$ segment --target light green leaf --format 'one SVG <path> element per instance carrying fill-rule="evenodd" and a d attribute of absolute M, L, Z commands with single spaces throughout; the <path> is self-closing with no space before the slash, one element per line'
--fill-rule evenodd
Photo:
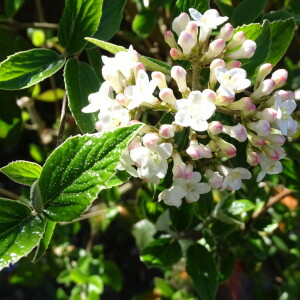
<path fill-rule="evenodd" d="M 4 6 L 5 12 L 7 16 L 12 17 L 17 13 L 24 3 L 25 0 L 5 0 Z"/>
<path fill-rule="evenodd" d="M 106 188 L 106 185 L 109 180 L 116 172 L 116 166 L 118 165 L 120 157 L 130 141 L 136 134 L 141 125 L 134 125 L 129 127 L 119 128 L 112 132 L 103 133 L 102 135 L 98 134 L 72 137 L 68 139 L 49 156 L 43 168 L 39 181 L 39 185 L 44 205 L 43 210 L 43 214 L 51 220 L 58 222 L 71 221 L 79 217 L 89 206 L 101 190 Z"/>
<path fill-rule="evenodd" d="M 154 239 L 153 237 L 156 232 L 156 230 L 155 226 L 151 222 L 146 219 L 143 219 L 133 225 L 132 234 L 133 235 L 136 241 L 136 243 L 139 248 L 139 249 L 143 249 L 146 245 L 153 241 Z"/>
<path fill-rule="evenodd" d="M 83 49 L 86 44 L 84 37 L 88 36 L 92 36 L 96 31 L 98 27 L 100 21 L 102 10 L 102 6 L 103 0 L 66 0 L 65 7 L 63 11 L 62 17 L 60 21 L 58 33 L 59 42 L 67 51 L 69 55 L 75 54 L 79 52 Z"/>
<path fill-rule="evenodd" d="M 188 12 L 189 7 L 190 8 L 193 8 L 197 10 L 201 13 L 203 13 L 210 8 L 210 1 L 208 0 L 200 0 L 202 1 L 196 0 L 177 0 L 175 6 L 173 13 L 173 18 L 174 18 L 183 12 Z"/>
<path fill-rule="evenodd" d="M 250 200 L 244 199 L 239 199 L 241 200 L 236 200 L 231 203 L 230 202 L 230 206 L 226 208 L 226 212 L 231 215 L 236 216 L 240 215 L 246 212 L 253 210 L 255 207 L 255 206 Z"/>
<path fill-rule="evenodd" d="M 56 89 L 46 90 L 46 91 L 42 93 L 35 97 L 35 100 L 37 100 L 45 102 L 55 102 L 55 101 L 63 99 L 65 92 L 63 89 L 58 88 Z"/>
<path fill-rule="evenodd" d="M 3 173 L 12 180 L 18 183 L 30 186 L 38 179 L 40 175 L 42 170 L 41 166 L 35 163 L 26 161 L 20 161 L 22 160 L 18 161 L 15 161 L 10 163 L 6 166 L 1 168 L 0 171 Z"/>
<path fill-rule="evenodd" d="M 260 0 L 255 2 L 255 5 L 253 5 L 253 0 L 243 0 L 234 10 L 231 16 L 230 21 L 231 22 L 233 26 L 243 25 L 244 24 L 248 24 L 255 21 L 262 13 L 267 2 L 267 0 Z"/>
<path fill-rule="evenodd" d="M 269 54 L 266 60 L 266 62 L 270 63 L 274 66 L 278 63 L 283 56 L 287 50 L 293 37 L 295 28 L 295 22 L 294 18 L 289 18 L 291 19 L 284 20 L 280 20 L 270 23 L 271 39 L 271 45 Z"/>
<path fill-rule="evenodd" d="M 18 261 L 22 257 L 30 253 L 33 248 L 39 243 L 44 231 L 44 220 L 39 216 L 33 216 L 30 208 L 26 205 L 14 200 L 0 198 L 0 270 Z"/>
<path fill-rule="evenodd" d="M 186 265 L 187 273 L 192 277 L 193 281 L 194 287 L 199 295 L 203 300 L 214 300 L 216 294 L 218 283 L 218 274 L 215 261 L 213 255 L 203 246 L 197 244 L 192 246 L 188 248 L 187 255 L 187 267 Z"/>
<path fill-rule="evenodd" d="M 149 71 L 160 71 L 166 74 L 169 74 L 170 72 L 171 67 L 165 63 L 145 56 L 141 56 L 140 58 L 140 62 L 142 62 Z M 128 51 L 127 49 L 121 46 L 114 45 L 114 44 L 99 40 L 92 38 L 87 37 L 86 40 L 107 51 L 113 54 L 115 54 L 121 51 Z"/>
<path fill-rule="evenodd" d="M 171 266 L 177 262 L 182 257 L 182 253 L 180 245 L 177 240 L 170 238 L 160 238 L 155 240 L 146 246 L 141 252 L 141 260 L 149 267 L 167 267 Z"/>
<path fill-rule="evenodd" d="M 65 84 L 68 97 L 69 101 L 69 106 L 73 116 L 75 119 L 77 124 L 83 133 L 92 133 L 95 129 L 95 124 L 98 119 L 98 113 L 84 113 L 80 110 L 89 104 L 88 99 L 89 94 L 99 91 L 100 83 L 92 67 L 86 63 L 81 62 L 74 58 L 72 58 L 67 61 L 64 72 Z"/>
<path fill-rule="evenodd" d="M 4 61 L 0 65 L 0 89 L 12 90 L 26 88 L 31 86 L 49 77 L 58 71 L 63 65 L 66 59 L 55 52 L 51 50 L 45 49 L 33 49 L 26 51 L 17 53 L 10 56 Z"/>
<path fill-rule="evenodd" d="M 88 289 L 89 293 L 91 293 L 93 292 L 97 294 L 98 295 L 102 294 L 103 292 L 104 287 L 102 279 L 97 275 L 93 275 L 88 277 Z"/>

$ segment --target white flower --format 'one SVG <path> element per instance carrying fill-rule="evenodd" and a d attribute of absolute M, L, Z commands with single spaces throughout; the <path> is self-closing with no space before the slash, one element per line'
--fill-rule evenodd
<path fill-rule="evenodd" d="M 132 160 L 136 163 L 138 167 L 137 171 L 140 178 L 145 179 L 151 180 L 151 178 L 164 178 L 167 172 L 168 166 L 167 160 L 170 156 L 173 149 L 172 144 L 168 143 L 164 143 L 157 145 L 153 145 L 150 147 L 138 147 L 130 151 L 130 156 Z"/>
<path fill-rule="evenodd" d="M 215 104 L 211 102 L 209 97 L 207 95 L 212 93 L 215 95 L 214 91 L 206 90 L 201 93 L 200 91 L 194 91 L 189 94 L 188 99 L 182 99 L 176 101 L 178 107 L 178 111 L 175 116 L 175 123 L 181 126 L 186 127 L 190 126 L 193 129 L 197 131 L 203 131 L 207 130 L 208 126 L 207 120 L 214 114 L 216 108 Z"/>
<path fill-rule="evenodd" d="M 218 168 L 218 169 L 224 176 L 222 191 L 229 187 L 233 190 L 239 190 L 242 186 L 242 179 L 250 179 L 252 176 L 250 172 L 247 169 L 239 167 L 234 169 L 228 168 L 222 165 L 221 164 Z"/>
<path fill-rule="evenodd" d="M 266 157 L 263 153 L 259 153 L 261 170 L 258 175 L 256 181 L 258 182 L 262 181 L 266 174 L 270 174 L 270 175 L 274 174 L 278 174 L 282 172 L 282 165 L 280 161 L 275 161 Z"/>
<path fill-rule="evenodd" d="M 163 200 L 165 204 L 178 207 L 182 204 L 182 198 L 185 197 L 186 193 L 181 187 L 182 186 L 177 186 L 173 185 L 168 189 L 166 189 L 161 192 L 158 197 L 158 200 L 161 201 Z"/>
<path fill-rule="evenodd" d="M 210 29 L 216 29 L 218 25 L 222 24 L 223 23 L 228 20 L 228 17 L 220 17 L 220 16 L 217 10 L 213 9 L 207 10 L 203 15 L 195 9 L 190 7 L 189 12 L 191 16 L 196 22 L 198 26 L 202 27 L 206 27 Z"/>
<path fill-rule="evenodd" d="M 215 74 L 217 79 L 220 84 L 220 87 L 217 93 L 228 98 L 234 98 L 235 94 L 242 91 L 251 85 L 251 81 L 247 79 L 246 78 L 247 75 L 245 70 L 241 68 L 236 68 L 229 70 L 223 67 L 217 67 L 215 70 Z"/>
<path fill-rule="evenodd" d="M 288 130 L 292 128 L 293 126 L 293 120 L 291 116 L 292 112 L 296 109 L 296 102 L 293 100 L 289 100 L 283 101 L 278 93 L 276 93 L 275 96 L 275 100 L 273 108 L 277 111 L 277 119 L 275 122 L 278 127 L 283 135 L 287 135 L 288 134 Z"/>
<path fill-rule="evenodd" d="M 83 108 L 82 112 L 86 113 L 90 113 L 95 112 L 99 110 L 104 110 L 113 105 L 115 101 L 114 102 L 113 96 L 112 89 L 110 85 L 107 81 L 104 81 L 100 88 L 98 92 L 90 94 L 88 97 L 88 102 L 89 100 L 90 104 Z"/>
<path fill-rule="evenodd" d="M 157 85 L 156 86 L 156 81 L 153 80 L 149 81 L 149 77 L 145 71 L 141 69 L 138 73 L 137 76 L 136 80 L 136 84 L 131 86 L 127 86 L 124 91 L 125 96 L 132 101 L 128 104 L 128 109 L 131 110 L 142 105 L 149 106 L 153 106 L 158 103 L 158 102 L 157 98 L 153 96 L 153 93 Z"/>

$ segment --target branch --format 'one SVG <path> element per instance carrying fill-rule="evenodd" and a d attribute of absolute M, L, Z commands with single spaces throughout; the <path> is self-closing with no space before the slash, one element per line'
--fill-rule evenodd
<path fill-rule="evenodd" d="M 57 146 L 58 146 L 62 143 L 63 139 L 63 135 L 65 126 L 66 119 L 67 101 L 67 97 L 66 93 L 65 93 L 62 104 L 61 116 L 59 128 L 57 140 Z"/>
<path fill-rule="evenodd" d="M 10 20 L 1 21 L 0 24 L 3 24 L 16 29 L 24 29 L 33 28 L 46 29 L 50 29 L 57 30 L 58 28 L 58 24 L 54 23 L 40 22 L 18 22 L 12 19 Z"/>

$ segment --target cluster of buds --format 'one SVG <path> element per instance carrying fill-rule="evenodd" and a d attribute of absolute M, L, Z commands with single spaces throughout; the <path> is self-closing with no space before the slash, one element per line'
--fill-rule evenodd
<path fill-rule="evenodd" d="M 122 157 L 118 168 L 126 171 L 133 176 L 157 184 L 165 177 L 172 164 L 173 183 L 159 194 L 159 199 L 169 205 L 180 206 L 184 198 L 188 202 L 197 201 L 201 195 L 213 189 L 226 190 L 239 190 L 242 186 L 242 181 L 252 177 L 251 171 L 241 167 L 231 168 L 229 163 L 231 158 L 244 153 L 237 153 L 236 143 L 246 143 L 246 157 L 249 167 L 259 165 L 261 169 L 256 182 L 262 181 L 266 174 L 279 174 L 282 170 L 280 159 L 286 155 L 283 146 L 287 137 L 296 133 L 298 124 L 291 116 L 296 107 L 293 93 L 280 89 L 287 80 L 287 72 L 281 69 L 272 73 L 272 64 L 260 65 L 254 84 L 247 77 L 247 73 L 236 59 L 249 58 L 255 53 L 256 43 L 247 39 L 242 31 L 234 32 L 234 28 L 228 23 L 223 26 L 214 40 L 211 40 L 211 31 L 226 21 L 228 17 L 220 17 L 216 10 L 209 10 L 202 15 L 197 10 L 190 8 L 190 15 L 183 13 L 173 20 L 172 29 L 178 37 L 178 45 L 173 34 L 170 30 L 165 35 L 167 43 L 172 47 L 171 56 L 175 59 L 186 59 L 192 61 L 192 69 L 208 66 L 210 71 L 209 77 L 205 86 L 201 88 L 196 84 L 191 87 L 187 79 L 187 70 L 180 66 L 172 66 L 170 74 L 170 78 L 161 72 L 155 71 L 148 75 L 145 67 L 140 61 L 139 54 L 131 47 L 126 51 L 119 52 L 112 58 L 102 56 L 104 65 L 102 73 L 105 80 L 99 91 L 89 96 L 89 105 L 81 110 L 86 113 L 99 111 L 99 119 L 95 125 L 97 131 L 102 132 L 140 122 L 143 112 L 150 109 L 157 111 L 167 112 L 173 116 L 173 122 L 154 127 L 147 124 L 133 141 L 129 145 Z M 189 139 L 188 146 L 183 150 L 178 137 L 184 129 Z"/>

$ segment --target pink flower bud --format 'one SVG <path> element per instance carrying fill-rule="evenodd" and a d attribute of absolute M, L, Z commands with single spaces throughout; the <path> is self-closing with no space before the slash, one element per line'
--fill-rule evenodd
<path fill-rule="evenodd" d="M 289 127 L 287 131 L 287 136 L 292 137 L 294 135 L 295 135 L 298 130 L 298 126 L 299 126 L 297 121 L 292 119 L 291 121 L 291 125 Z"/>
<path fill-rule="evenodd" d="M 271 72 L 273 67 L 272 64 L 268 63 L 264 63 L 266 64 L 261 65 L 259 68 L 256 79 L 256 83 L 257 85 L 264 80 L 267 75 Z"/>
<path fill-rule="evenodd" d="M 225 64 L 225 66 L 228 70 L 236 68 L 240 68 L 242 65 L 242 63 L 241 62 L 237 60 L 234 60 L 230 62 Z"/>
<path fill-rule="evenodd" d="M 193 21 L 190 21 L 186 27 L 186 29 L 185 30 L 191 34 L 195 40 L 197 40 L 198 34 L 198 29 L 197 22 Z"/>
<path fill-rule="evenodd" d="M 234 97 L 231 98 L 224 95 L 221 93 L 223 92 L 221 88 L 220 87 L 217 91 L 217 95 L 216 104 L 218 106 L 227 106 L 231 104 L 234 100 Z"/>
<path fill-rule="evenodd" d="M 170 56 L 175 60 L 180 60 L 184 58 L 184 57 L 183 53 L 179 50 L 175 48 L 171 48 L 170 51 Z"/>
<path fill-rule="evenodd" d="M 258 147 L 258 148 L 262 147 L 266 144 L 266 140 L 262 137 L 256 135 L 248 132 L 248 138 L 252 146 L 253 145 L 254 147 Z"/>
<path fill-rule="evenodd" d="M 207 145 L 207 146 L 211 151 L 212 152 L 216 152 L 220 150 L 220 148 L 217 143 L 213 140 L 211 140 Z"/>
<path fill-rule="evenodd" d="M 175 129 L 173 125 L 169 124 L 164 124 L 160 126 L 159 131 L 160 136 L 164 137 L 162 138 L 168 139 L 174 137 L 175 132 L 174 128 Z"/>
<path fill-rule="evenodd" d="M 177 48 L 177 44 L 173 33 L 170 31 L 166 31 L 164 35 L 165 41 L 170 47 L 171 48 Z"/>
<path fill-rule="evenodd" d="M 277 111 L 275 109 L 271 108 L 266 108 L 262 111 L 259 111 L 254 114 L 255 117 L 262 120 L 265 120 L 270 123 L 274 122 L 277 118 Z"/>
<path fill-rule="evenodd" d="M 255 166 L 259 164 L 260 160 L 259 154 L 251 149 L 251 147 L 247 147 L 246 151 L 247 163 L 252 166 Z"/>
<path fill-rule="evenodd" d="M 215 103 L 217 96 L 215 92 L 209 89 L 205 89 L 204 91 L 203 89 L 202 96 L 203 98 L 213 103 Z"/>
<path fill-rule="evenodd" d="M 231 41 L 227 44 L 226 49 L 227 50 L 231 50 L 237 47 L 242 45 L 245 42 L 246 38 L 245 33 L 243 31 L 239 31 L 233 35 Z"/>
<path fill-rule="evenodd" d="M 217 137 L 216 136 L 215 141 L 222 151 L 226 156 L 226 157 L 231 158 L 236 156 L 236 153 L 237 151 L 234 145 L 230 143 L 226 142 L 226 141 L 219 137 Z"/>
<path fill-rule="evenodd" d="M 270 134 L 265 137 L 272 145 L 276 145 L 281 146 L 285 143 L 286 139 L 283 135 L 277 134 Z"/>
<path fill-rule="evenodd" d="M 280 90 L 276 91 L 277 95 L 278 93 L 280 97 L 281 97 L 282 101 L 289 100 L 291 100 L 295 98 L 293 97 L 290 98 L 290 93 L 294 94 L 290 91 Z"/>
<path fill-rule="evenodd" d="M 234 28 L 230 23 L 226 23 L 225 25 L 221 27 L 220 31 L 217 37 L 224 40 L 226 42 L 230 40 L 233 34 Z"/>
<path fill-rule="evenodd" d="M 102 131 L 103 126 L 103 122 L 101 121 L 97 121 L 95 124 L 95 128 L 98 132 Z"/>
<path fill-rule="evenodd" d="M 144 64 L 139 62 L 139 63 L 136 64 L 134 68 L 134 75 L 136 79 L 137 77 L 137 75 L 140 70 L 146 71 L 146 69 L 144 65 Z"/>
<path fill-rule="evenodd" d="M 140 137 L 135 137 L 130 143 L 128 146 L 128 150 L 130 151 L 134 149 L 142 146 Z"/>
<path fill-rule="evenodd" d="M 232 110 L 237 110 L 241 111 L 242 115 L 245 116 L 249 115 L 256 111 L 256 107 L 251 98 L 249 97 L 244 97 L 239 100 L 231 103 L 226 107 Z"/>
<path fill-rule="evenodd" d="M 161 89 L 161 90 L 159 94 L 160 99 L 164 102 L 168 104 L 173 105 L 176 103 L 176 99 L 173 93 L 173 90 L 169 88 L 165 88 Z"/>
<path fill-rule="evenodd" d="M 173 154 L 173 167 L 172 172 L 174 176 L 174 177 L 178 178 L 183 177 L 185 172 L 186 166 L 183 162 L 180 155 L 178 153 L 174 153 L 176 154 Z"/>
<path fill-rule="evenodd" d="M 240 124 L 236 124 L 238 125 L 232 126 L 223 125 L 223 133 L 227 134 L 231 137 L 239 141 L 239 142 L 243 142 L 247 140 L 247 132 L 246 128 L 242 125 Z"/>
<path fill-rule="evenodd" d="M 176 82 L 178 86 L 180 92 L 182 93 L 186 92 L 187 88 L 186 77 L 186 73 L 185 69 L 180 66 L 173 66 L 171 70 L 171 76 Z"/>
<path fill-rule="evenodd" d="M 213 90 L 217 82 L 217 79 L 215 73 L 215 69 L 218 67 L 224 67 L 225 65 L 225 64 L 224 60 L 219 59 L 215 59 L 211 62 L 210 67 L 210 72 L 209 83 L 209 87 Z"/>
<path fill-rule="evenodd" d="M 217 135 L 223 132 L 223 126 L 221 122 L 217 121 L 213 121 L 208 124 L 208 132 L 213 135 Z"/>
<path fill-rule="evenodd" d="M 280 159 L 280 155 L 278 151 L 276 151 L 273 147 L 269 145 L 266 145 L 262 147 L 262 149 L 266 156 L 271 159 L 276 161 Z"/>
<path fill-rule="evenodd" d="M 254 41 L 250 40 L 246 40 L 241 47 L 237 50 L 231 53 L 227 54 L 227 58 L 230 59 L 237 59 L 250 58 L 254 55 L 256 48 L 256 44 Z"/>
<path fill-rule="evenodd" d="M 189 55 L 196 44 L 196 41 L 190 33 L 186 31 L 182 31 L 180 35 L 178 41 L 178 43 L 181 47 L 184 55 Z"/>
<path fill-rule="evenodd" d="M 258 134 L 258 136 L 265 136 L 269 134 L 270 132 L 270 124 L 265 120 L 260 120 L 256 122 L 251 122 L 247 123 L 247 127 L 252 130 Z"/>
<path fill-rule="evenodd" d="M 166 82 L 165 75 L 161 72 L 156 71 L 151 73 L 151 77 L 157 85 L 160 90 L 164 88 L 167 88 L 167 84 Z"/>
<path fill-rule="evenodd" d="M 193 159 L 191 160 L 196 160 L 204 158 L 211 158 L 212 156 L 212 154 L 210 150 L 207 146 L 200 144 L 199 144 L 197 140 L 191 140 L 190 144 L 186 151 L 188 155 Z"/>
<path fill-rule="evenodd" d="M 275 89 L 282 87 L 286 82 L 288 77 L 288 72 L 284 69 L 280 69 L 276 71 L 272 74 L 272 75 L 271 79 L 275 81 Z"/>
<path fill-rule="evenodd" d="M 258 99 L 265 96 L 270 94 L 273 90 L 275 85 L 275 82 L 271 79 L 266 79 L 261 82 L 256 90 L 251 94 L 251 98 L 256 99 Z"/>
<path fill-rule="evenodd" d="M 122 92 L 121 94 L 117 94 L 116 99 L 117 102 L 124 106 L 127 106 L 129 104 L 130 100 L 127 98 L 125 96 Z"/>
<path fill-rule="evenodd" d="M 208 170 L 205 170 L 205 173 L 208 178 L 208 182 L 210 183 L 213 188 L 217 189 L 221 189 L 222 187 L 223 180 L 223 176 L 218 172 L 214 172 L 214 171 L 210 169 L 206 169 Z"/>
<path fill-rule="evenodd" d="M 218 39 L 213 41 L 209 44 L 209 48 L 207 52 L 205 53 L 204 58 L 206 60 L 210 60 L 216 57 L 220 54 L 221 54 L 225 46 L 225 41 L 221 39 Z"/>
<path fill-rule="evenodd" d="M 160 138 L 158 134 L 157 133 L 149 132 L 151 133 L 146 133 L 143 137 L 143 145 L 146 147 L 151 147 L 156 145 L 160 140 Z"/>
<path fill-rule="evenodd" d="M 178 36 L 180 35 L 182 31 L 184 31 L 190 20 L 190 18 L 188 14 L 186 13 L 181 13 L 178 17 L 174 18 L 173 22 L 172 23 L 172 29 L 177 35 Z"/>

